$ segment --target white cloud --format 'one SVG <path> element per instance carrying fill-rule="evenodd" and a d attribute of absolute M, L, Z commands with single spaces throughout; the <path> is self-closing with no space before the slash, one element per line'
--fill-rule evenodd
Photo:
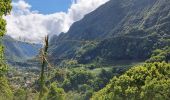
<path fill-rule="evenodd" d="M 23 15 L 25 13 L 29 13 L 29 9 L 31 8 L 31 5 L 30 5 L 24 1 L 23 0 L 19 0 L 21 1 L 15 2 L 12 3 L 13 9 L 14 12 L 18 14 Z"/>
<path fill-rule="evenodd" d="M 63 12 L 57 12 L 52 14 L 48 14 L 46 15 L 38 13 L 38 11 L 30 11 L 31 5 L 27 3 L 23 0 L 19 0 L 18 2 L 12 2 L 13 8 L 11 15 L 5 17 L 7 21 L 7 34 L 17 39 L 20 38 L 25 39 L 29 41 L 36 42 L 42 42 L 42 38 L 47 34 L 59 34 L 62 32 L 67 32 L 72 24 L 76 21 L 77 21 L 83 18 L 85 14 L 86 14 L 94 10 L 101 5 L 108 1 L 109 0 L 73 0 L 73 2 L 67 13 Z"/>

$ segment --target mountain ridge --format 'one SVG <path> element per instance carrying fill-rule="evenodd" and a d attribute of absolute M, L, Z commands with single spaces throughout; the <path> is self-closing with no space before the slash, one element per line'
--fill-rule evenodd
<path fill-rule="evenodd" d="M 169 42 L 170 28 L 169 30 L 170 22 L 170 6 L 169 8 L 170 1 L 166 0 L 141 0 L 143 1 L 135 0 L 127 0 L 119 1 L 115 0 L 111 0 L 94 11 L 87 15 L 81 20 L 73 24 L 70 29 L 67 33 L 63 33 L 58 36 L 52 38 L 50 42 L 52 48 L 50 48 L 49 53 L 54 60 L 51 62 L 55 62 L 57 59 L 56 58 L 77 59 L 81 63 L 86 61 L 86 58 L 90 58 L 87 62 L 92 61 L 98 58 L 98 57 L 104 59 L 110 58 L 122 60 L 125 59 L 146 59 L 150 57 L 151 53 L 154 49 L 161 48 L 160 45 L 165 46 L 169 46 Z M 80 55 L 76 54 L 80 49 L 84 47 L 84 44 L 91 45 L 92 42 L 95 42 L 96 46 L 92 49 L 88 50 L 88 49 Z M 88 43 L 82 43 L 81 41 L 86 42 Z M 78 40 L 77 42 L 74 40 Z"/>

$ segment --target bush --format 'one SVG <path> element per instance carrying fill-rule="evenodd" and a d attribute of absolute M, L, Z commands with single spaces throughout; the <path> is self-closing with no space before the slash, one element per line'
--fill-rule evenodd
<path fill-rule="evenodd" d="M 25 90 L 20 88 L 21 89 L 19 89 L 15 91 L 13 100 L 24 100 L 26 97 L 26 91 Z"/>
<path fill-rule="evenodd" d="M 63 89 L 62 88 L 58 88 L 56 84 L 57 83 L 53 83 L 50 88 L 47 98 L 47 100 L 65 100 L 65 93 Z"/>

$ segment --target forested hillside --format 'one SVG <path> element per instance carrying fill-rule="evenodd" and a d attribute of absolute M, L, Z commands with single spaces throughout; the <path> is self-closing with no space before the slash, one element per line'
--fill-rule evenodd
<path fill-rule="evenodd" d="M 128 1 L 123 0 L 119 1 L 115 0 L 111 0 L 93 12 L 87 15 L 81 20 L 73 24 L 70 29 L 67 33 L 62 33 L 61 35 L 53 37 L 50 42 L 51 44 L 49 52 L 54 63 L 60 58 L 72 58 L 77 60 L 81 63 L 87 63 L 92 62 L 97 60 L 95 59 L 100 59 L 108 61 L 113 60 L 135 60 L 133 59 L 141 60 L 145 60 L 151 56 L 152 51 L 156 49 L 165 47 L 170 45 L 169 41 L 170 35 L 169 30 L 170 32 L 170 1 L 168 0 L 127 0 Z"/>

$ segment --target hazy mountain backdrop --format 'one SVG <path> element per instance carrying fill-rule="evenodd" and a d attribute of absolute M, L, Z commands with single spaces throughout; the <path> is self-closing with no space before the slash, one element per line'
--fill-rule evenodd
<path fill-rule="evenodd" d="M 5 48 L 5 56 L 8 62 L 13 65 L 17 62 L 24 62 L 28 60 L 28 59 L 32 59 L 36 57 L 39 53 L 39 51 L 42 46 L 41 44 L 37 44 L 25 42 L 19 41 L 14 39 L 9 36 L 6 35 L 3 40 L 3 41 Z"/>

